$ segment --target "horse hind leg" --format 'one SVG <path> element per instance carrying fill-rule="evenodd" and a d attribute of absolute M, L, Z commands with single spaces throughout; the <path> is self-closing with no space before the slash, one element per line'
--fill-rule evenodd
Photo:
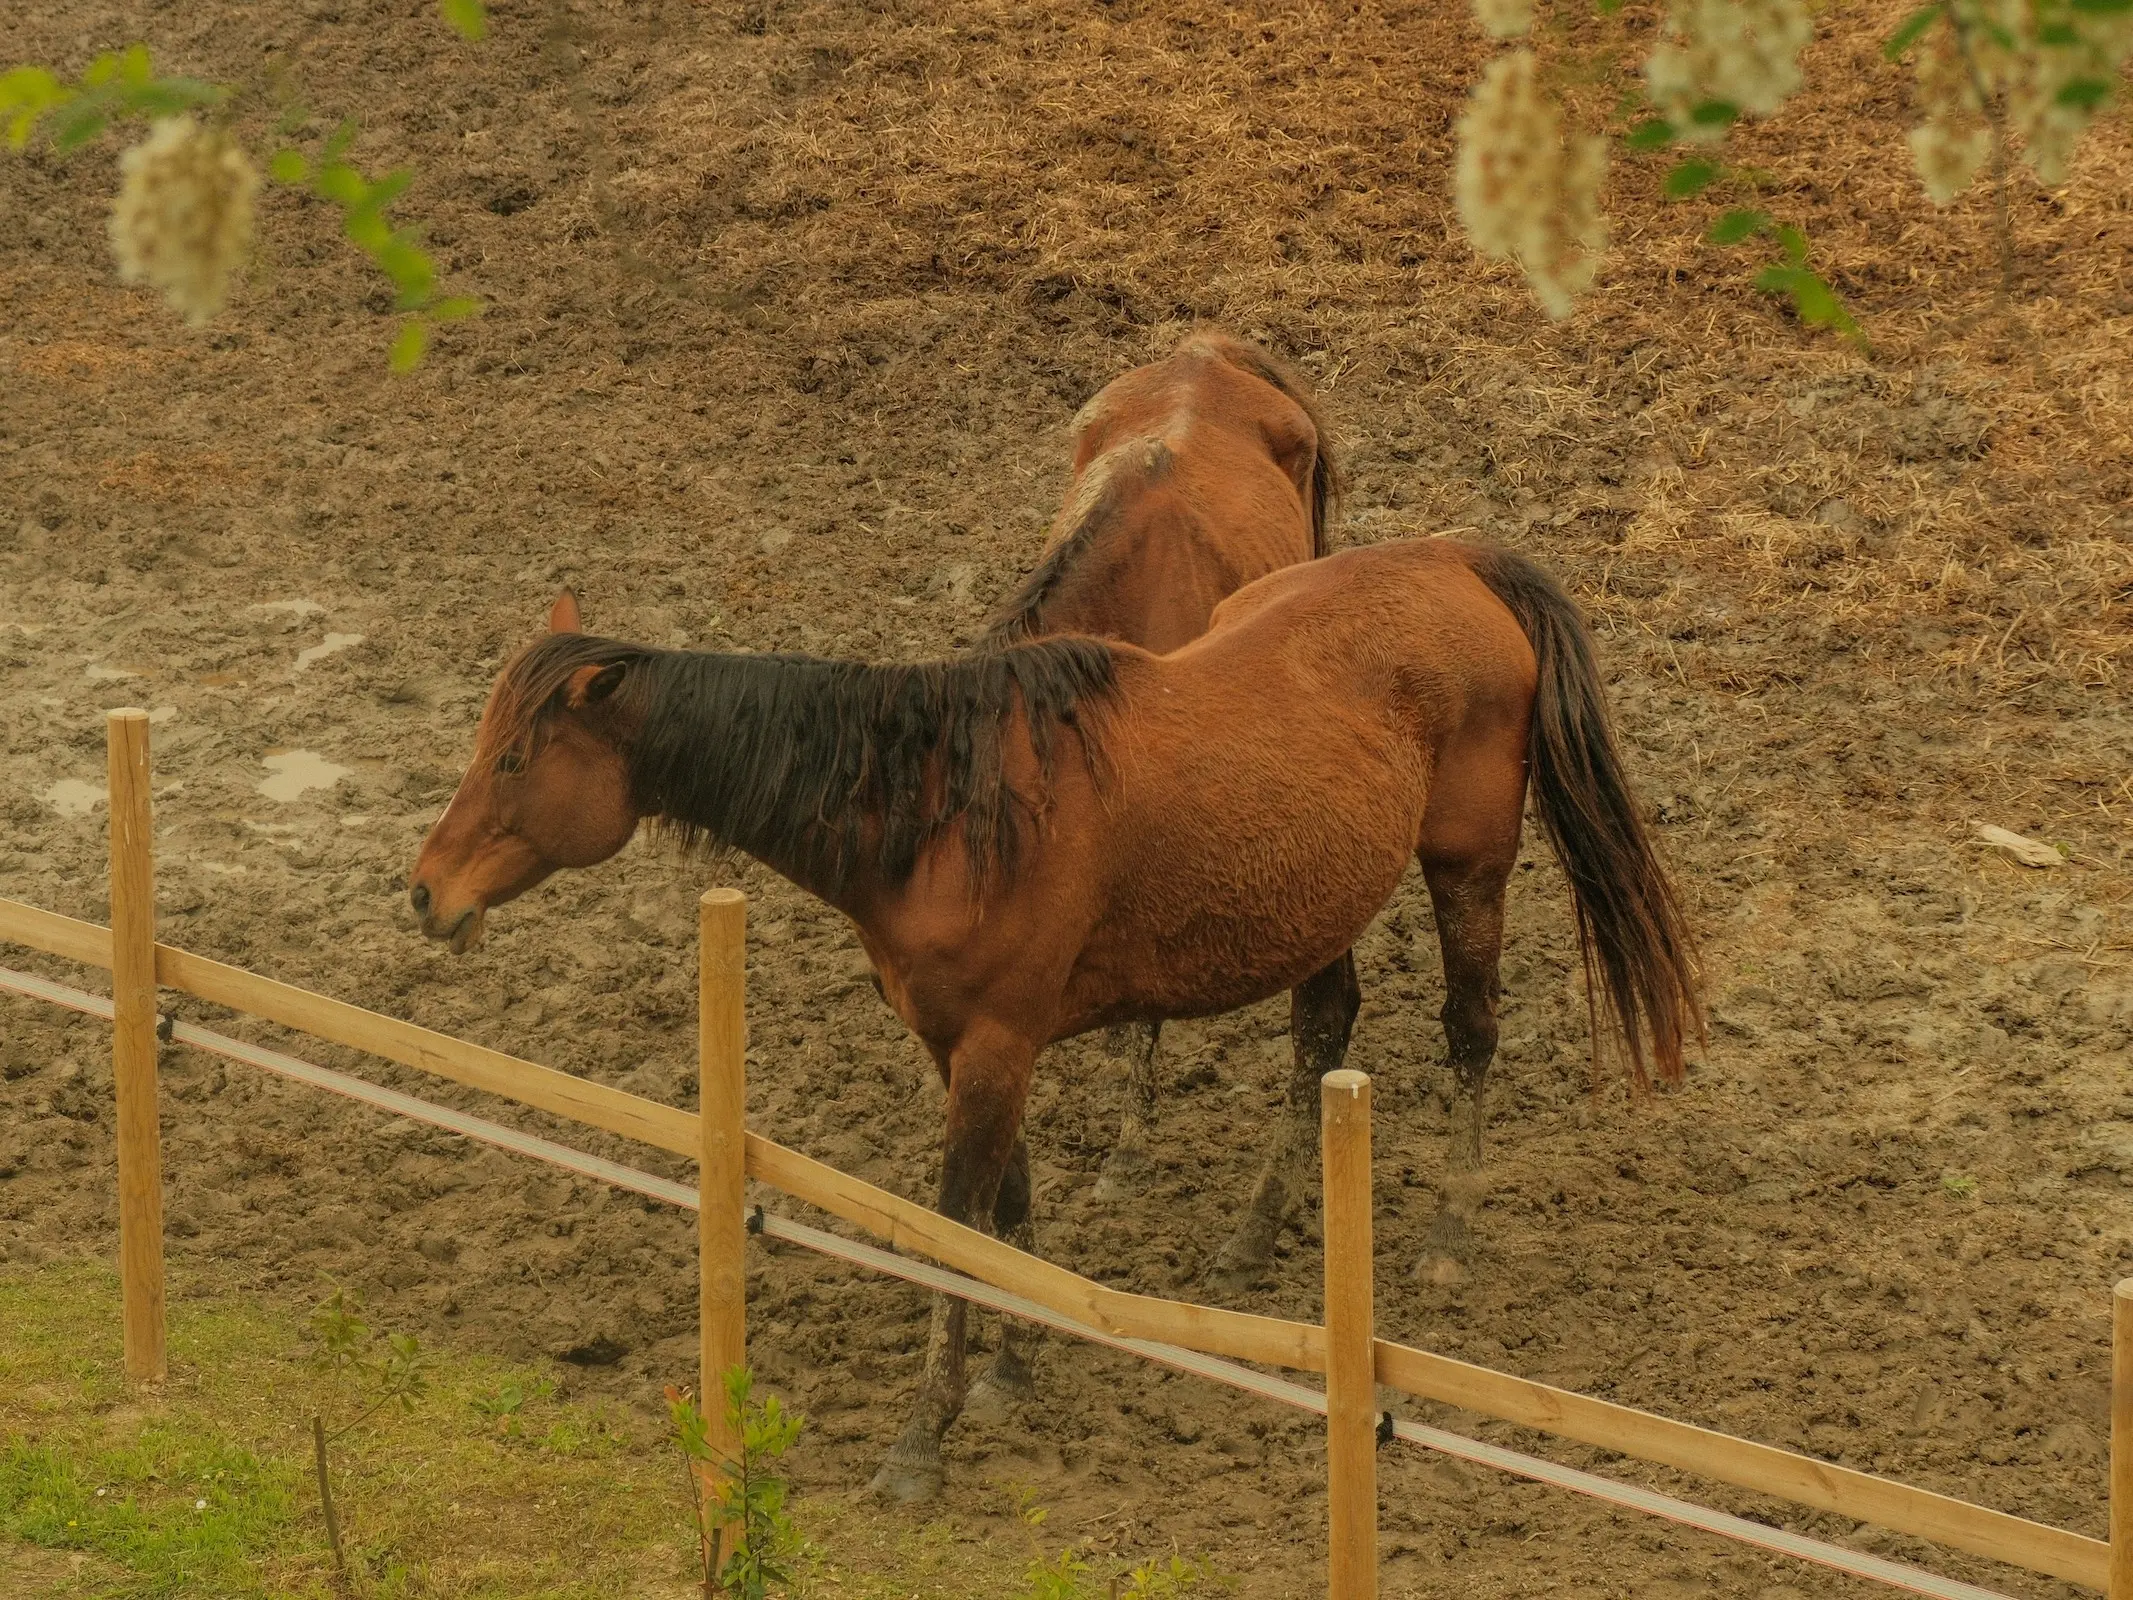
<path fill-rule="evenodd" d="M 1143 1192 L 1151 1181 L 1154 1168 L 1150 1154 L 1157 1111 L 1157 1055 L 1161 1023 L 1151 1023 L 1142 1028 L 1119 1028 L 1108 1031 L 1105 1041 L 1115 1054 L 1127 1055 L 1128 1096 L 1118 1139 L 1103 1166 L 1092 1195 L 1097 1202 L 1108 1204 L 1131 1199 Z"/>
<path fill-rule="evenodd" d="M 1342 1065 L 1362 998 L 1351 951 L 1293 989 L 1291 1025 L 1293 1064 L 1287 1104 L 1251 1200 L 1207 1275 L 1212 1286 L 1231 1291 L 1247 1286 L 1268 1267 L 1281 1229 L 1300 1211 L 1316 1171 L 1321 1077 Z"/>
<path fill-rule="evenodd" d="M 1441 1015 L 1453 1078 L 1447 1160 L 1440 1183 L 1438 1208 L 1425 1239 L 1419 1274 L 1438 1283 L 1454 1283 L 1462 1278 L 1473 1253 L 1474 1222 L 1488 1190 L 1483 1167 L 1484 1093 L 1499 1034 L 1497 1008 L 1505 887 L 1517 845 L 1514 837 L 1509 852 L 1455 860 L 1424 858 L 1423 869 L 1434 907 L 1442 951 L 1447 996 Z"/>
<path fill-rule="evenodd" d="M 1001 1420 L 1011 1413 L 1013 1406 L 1034 1396 L 1033 1356 L 1043 1334 L 1039 1328 L 1003 1314 L 1000 1319 L 1000 1342 L 992 1364 L 972 1388 L 965 1406 L 966 1413 L 988 1420 Z M 1033 1253 L 1034 1239 L 1030 1162 L 1026 1141 L 1018 1138 L 993 1207 L 994 1232 L 1000 1239 L 1027 1253 Z"/>

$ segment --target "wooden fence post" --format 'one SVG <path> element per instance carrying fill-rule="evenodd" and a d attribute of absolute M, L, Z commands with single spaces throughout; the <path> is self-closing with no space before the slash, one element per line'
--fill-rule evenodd
<path fill-rule="evenodd" d="M 2133 1600 L 2133 1278 L 2117 1283 L 2112 1298 L 2113 1343 L 2109 1507 L 2109 1537 L 2108 1600 Z"/>
<path fill-rule="evenodd" d="M 700 1316 L 702 1405 L 713 1447 L 728 1458 L 738 1457 L 740 1441 L 726 1424 L 722 1374 L 745 1361 L 745 963 L 746 895 L 733 888 L 706 890 L 700 899 Z"/>
<path fill-rule="evenodd" d="M 1374 1272 L 1371 1173 L 1371 1079 L 1359 1071 L 1341 1070 L 1325 1074 L 1321 1087 L 1329 1508 L 1330 1530 L 1328 1589 L 1331 1600 L 1375 1600 L 1377 1589 L 1376 1388 L 1374 1368 Z"/>
<path fill-rule="evenodd" d="M 107 743 L 112 947 L 113 1045 L 125 1368 L 134 1381 L 159 1382 L 166 1376 L 163 1204 L 157 1081 L 158 1055 L 155 962 L 155 921 L 148 715 L 140 709 L 117 709 L 107 715 Z"/>

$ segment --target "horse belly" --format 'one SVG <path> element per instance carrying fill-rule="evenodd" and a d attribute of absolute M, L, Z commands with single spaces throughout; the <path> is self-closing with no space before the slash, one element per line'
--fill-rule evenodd
<path fill-rule="evenodd" d="M 1173 785 L 1167 804 L 1136 810 L 1143 837 L 1118 880 L 1088 955 L 1115 997 L 1107 1022 L 1207 1015 L 1237 1008 L 1282 992 L 1325 967 L 1353 944 L 1396 889 L 1416 846 L 1423 793 L 1390 752 L 1359 741 L 1337 740 L 1239 753 L 1199 782 Z"/>

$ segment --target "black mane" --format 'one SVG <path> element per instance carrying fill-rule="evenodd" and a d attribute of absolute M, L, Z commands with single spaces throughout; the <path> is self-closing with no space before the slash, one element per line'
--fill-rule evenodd
<path fill-rule="evenodd" d="M 1065 511 L 1074 520 L 1045 553 L 1039 563 L 990 616 L 979 641 L 980 649 L 996 649 L 1024 643 L 1041 634 L 1043 613 L 1055 593 L 1094 542 L 1116 520 L 1129 469 L 1120 470 L 1127 454 L 1120 450 L 1113 461 L 1101 462 L 1091 469 L 1097 481 L 1083 486 Z M 1172 460 L 1167 447 L 1159 440 L 1133 440 L 1132 447 L 1145 458 L 1138 464 L 1140 481 L 1168 474 Z"/>
<path fill-rule="evenodd" d="M 1019 708 L 1047 781 L 1059 728 L 1073 727 L 1093 760 L 1100 752 L 1082 709 L 1107 699 L 1114 682 L 1113 652 L 1097 639 L 1063 638 L 933 664 L 877 665 L 786 655 L 744 655 L 672 651 L 564 632 L 538 640 L 511 665 L 498 689 L 487 746 L 500 750 L 530 742 L 571 675 L 585 667 L 625 666 L 624 677 L 600 712 L 627 732 L 625 748 L 635 803 L 685 845 L 738 849 L 805 875 L 811 887 L 835 893 L 869 866 L 890 886 L 907 880 L 925 846 L 960 820 L 977 878 L 1013 875 L 1022 841 L 1023 811 L 1041 808 L 1043 799 L 1018 796 L 1005 779 L 1002 730 Z"/>

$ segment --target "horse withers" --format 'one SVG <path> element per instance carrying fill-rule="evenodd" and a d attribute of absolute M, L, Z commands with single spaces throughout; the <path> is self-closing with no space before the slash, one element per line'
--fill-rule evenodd
<path fill-rule="evenodd" d="M 1477 1087 L 1495 1049 L 1504 888 L 1517 855 L 1528 780 L 1571 887 L 1592 987 L 1641 1082 L 1649 1065 L 1674 1080 L 1699 1014 L 1691 940 L 1620 766 L 1586 632 L 1573 604 L 1536 566 L 1507 551 L 1422 539 L 1354 549 L 1262 577 L 1220 605 L 1208 633 L 1166 656 L 1085 636 L 1050 638 L 942 662 L 898 666 L 666 650 L 578 634 L 570 602 L 496 680 L 462 784 L 420 851 L 410 891 L 425 934 L 470 949 L 491 910 L 566 866 L 588 866 L 617 852 L 648 817 L 682 841 L 748 853 L 849 916 L 894 1008 L 933 1057 L 948 1092 L 939 1210 L 1012 1237 L 1031 1214 L 1030 1168 L 1020 1126 L 1039 1050 L 1096 1028 L 1220 1013 L 1291 990 L 1300 1079 L 1339 1067 L 1354 1009 L 1344 956 L 1416 860 L 1428 885 L 1445 951 L 1445 1026 L 1460 1083 Z M 903 1499 L 939 1491 L 939 1439 L 965 1401 L 964 1304 L 937 1300 L 918 1397 L 876 1484 Z M 1302 1193 L 1316 1130 L 1291 1097 L 1276 1162 Z M 1455 1131 L 1454 1159 L 1478 1168 L 1478 1120 Z"/>

